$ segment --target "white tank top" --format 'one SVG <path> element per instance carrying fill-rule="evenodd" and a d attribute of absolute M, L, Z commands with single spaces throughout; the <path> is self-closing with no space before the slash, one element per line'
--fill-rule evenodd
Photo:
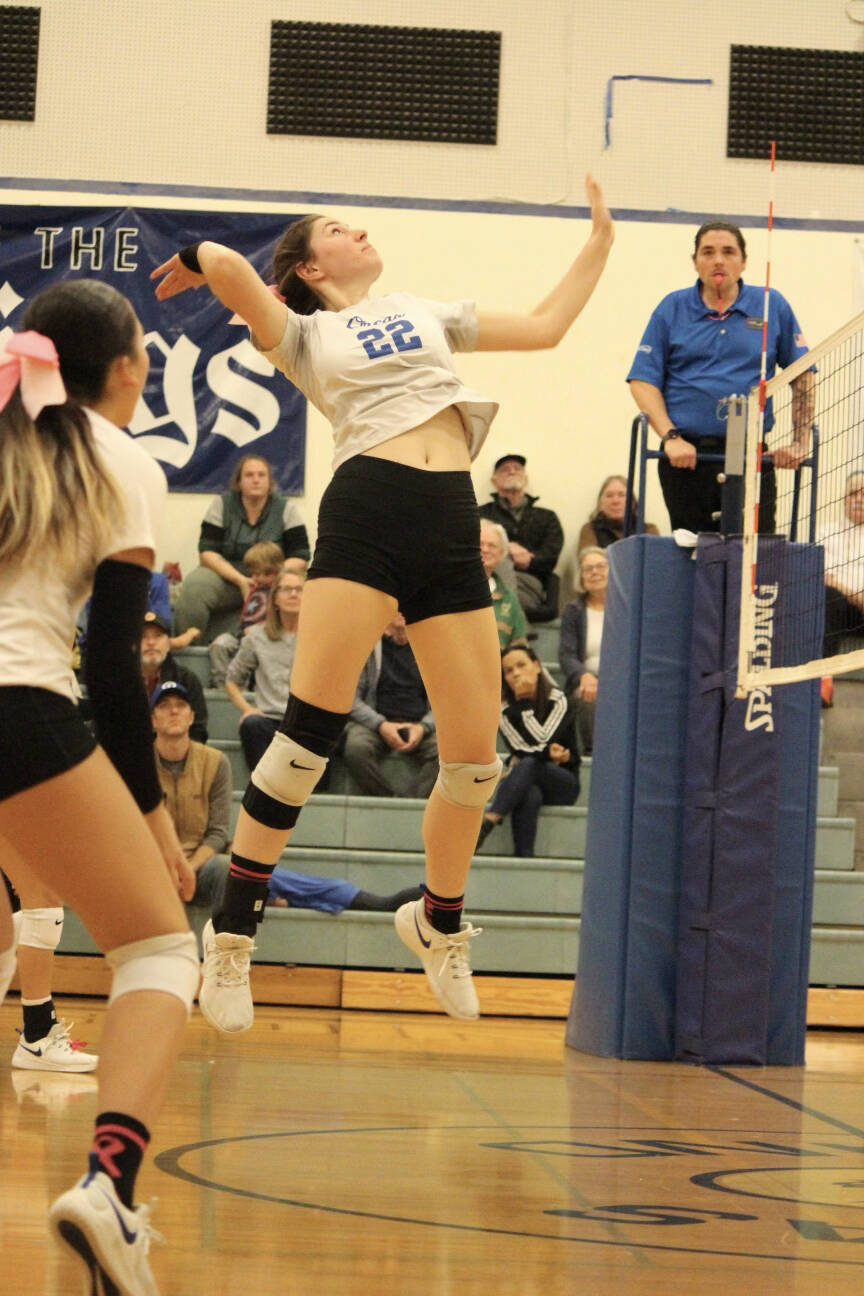
<path fill-rule="evenodd" d="M 121 430 L 94 411 L 86 410 L 100 455 L 119 488 L 125 504 L 123 519 L 119 519 L 102 553 L 85 553 L 72 571 L 62 571 L 50 553 L 26 569 L 5 576 L 0 572 L 0 685 L 38 686 L 74 699 L 78 696 L 72 665 L 72 652 L 77 616 L 90 592 L 95 567 L 108 555 L 130 549 L 149 548 L 155 552 L 155 534 L 167 492 L 164 472 L 154 459 Z"/>

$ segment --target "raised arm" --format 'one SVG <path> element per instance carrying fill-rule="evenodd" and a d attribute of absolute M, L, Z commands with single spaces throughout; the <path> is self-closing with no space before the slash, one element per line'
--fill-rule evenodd
<path fill-rule="evenodd" d="M 205 241 L 196 245 L 195 250 L 202 273 L 198 274 L 182 262 L 178 253 L 151 272 L 150 278 L 160 280 L 156 288 L 156 299 L 165 300 L 189 289 L 196 289 L 206 285 L 226 308 L 237 314 L 246 322 L 262 349 L 271 350 L 282 340 L 286 326 L 287 308 L 266 286 L 255 269 L 243 256 L 231 249 L 215 242 Z"/>
<path fill-rule="evenodd" d="M 590 298 L 603 270 L 614 239 L 614 228 L 599 185 L 589 174 L 586 178 L 586 193 L 591 207 L 592 230 L 579 256 L 558 284 L 530 313 L 525 315 L 478 312 L 478 329 L 477 350 L 530 350 L 551 348 L 558 344 Z"/>

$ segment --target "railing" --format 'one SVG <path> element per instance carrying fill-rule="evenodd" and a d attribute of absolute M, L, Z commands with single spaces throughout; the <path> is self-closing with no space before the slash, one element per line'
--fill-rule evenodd
<path fill-rule="evenodd" d="M 635 535 L 644 533 L 644 507 L 647 461 L 661 459 L 665 453 L 664 448 L 650 449 L 648 443 L 649 417 L 643 412 L 632 419 L 627 480 L 627 506 L 623 533 L 625 537 L 633 533 L 631 525 L 633 514 L 629 506 L 634 496 L 638 452 L 638 502 L 635 521 Z M 797 536 L 802 484 L 801 473 L 804 468 L 810 468 L 810 500 L 808 538 L 811 543 L 815 542 L 816 519 L 815 492 L 818 479 L 819 447 L 818 425 L 813 424 L 811 430 L 811 448 L 809 456 L 794 470 L 794 476 L 788 538 L 795 542 Z M 724 507 L 721 516 L 721 529 L 726 533 L 741 532 L 741 473 L 722 472 Z M 730 452 L 701 453 L 697 452 L 697 462 L 714 462 L 726 466 Z M 771 455 L 764 454 L 762 464 L 771 464 L 773 460 Z"/>

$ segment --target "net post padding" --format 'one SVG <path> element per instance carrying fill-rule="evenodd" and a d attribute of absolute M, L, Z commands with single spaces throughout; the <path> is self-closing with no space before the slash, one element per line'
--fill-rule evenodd
<path fill-rule="evenodd" d="M 688 701 L 696 562 L 669 538 L 642 535 L 621 541 L 610 549 L 610 576 L 604 624 L 603 688 L 598 696 L 588 821 L 578 969 L 566 1032 L 568 1046 L 602 1056 L 670 1061 L 675 1055 L 675 1019 Z M 767 1062 L 782 1065 L 802 1062 L 810 931 L 819 725 L 818 686 L 803 684 L 782 690 L 772 699 L 780 733 L 781 765 L 777 857 L 782 863 L 775 876 L 767 1034 Z M 735 626 L 727 623 L 726 637 L 734 658 Z"/>
<path fill-rule="evenodd" d="M 712 534 L 699 537 L 694 583 L 693 622 L 681 863 L 681 895 L 677 961 L 676 1059 L 711 1064 L 767 1064 L 770 992 L 775 952 L 772 947 L 779 807 L 779 724 L 770 700 L 751 715 L 752 701 L 734 698 L 734 670 L 737 657 L 738 585 L 737 543 Z M 783 541 L 764 541 L 766 575 Z"/>

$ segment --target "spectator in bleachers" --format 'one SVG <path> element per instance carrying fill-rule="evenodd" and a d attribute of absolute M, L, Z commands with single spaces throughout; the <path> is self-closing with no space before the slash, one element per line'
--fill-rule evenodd
<path fill-rule="evenodd" d="M 587 522 L 581 528 L 575 551 L 577 557 L 588 547 L 606 548 L 611 544 L 622 538 L 627 517 L 627 479 L 619 475 L 611 475 L 605 479 L 600 489 L 595 508 Z M 635 533 L 638 503 L 635 494 L 631 496 L 629 512 L 629 529 L 631 534 Z M 644 528 L 646 533 L 659 535 L 658 527 L 646 522 Z"/>
<path fill-rule="evenodd" d="M 398 613 L 364 665 L 345 732 L 344 760 L 362 794 L 374 796 L 393 796 L 397 794 L 387 776 L 387 769 L 380 759 L 389 749 L 402 755 L 414 767 L 410 796 L 428 798 L 438 775 L 438 752 L 434 721 L 423 682 L 408 640 L 404 617 Z"/>
<path fill-rule="evenodd" d="M 285 572 L 290 572 L 305 577 L 309 566 L 309 562 L 306 558 L 296 557 L 286 558 L 282 564 L 281 570 Z"/>
<path fill-rule="evenodd" d="M 496 461 L 491 480 L 494 490 L 491 500 L 480 506 L 480 515 L 502 525 L 508 537 L 510 556 L 516 570 L 517 592 L 521 605 L 529 618 L 547 604 L 556 566 L 563 544 L 563 530 L 555 511 L 537 506 L 538 497 L 527 494 L 526 458 L 520 454 L 506 454 Z"/>
<path fill-rule="evenodd" d="M 825 631 L 824 652 L 827 657 L 840 652 L 842 636 L 864 635 L 864 471 L 850 473 L 845 484 L 842 520 L 821 532 L 820 541 L 824 545 L 825 563 Z"/>
<path fill-rule="evenodd" d="M 519 857 L 533 857 L 539 812 L 542 804 L 562 806 L 574 805 L 579 795 L 579 753 L 573 710 L 562 691 L 556 687 L 531 647 L 510 648 L 502 655 L 503 701 L 500 729 L 510 753 L 502 779 L 485 813 L 477 844 L 478 849 L 498 824 L 510 815 L 514 854 Z"/>
<path fill-rule="evenodd" d="M 173 623 L 173 615 L 170 594 L 170 582 L 168 573 L 152 571 L 148 590 L 147 611 L 155 614 L 162 623 L 170 627 Z M 86 634 L 91 600 L 88 600 L 79 613 L 77 621 L 76 650 L 79 655 L 73 665 L 77 673 L 81 665 L 80 654 L 86 651 Z M 174 651 L 187 647 L 201 634 L 197 627 L 191 627 L 181 635 L 171 635 L 169 641 L 169 650 Z"/>
<path fill-rule="evenodd" d="M 525 617 L 515 591 L 507 586 L 496 571 L 508 551 L 507 535 L 502 526 L 483 517 L 480 524 L 480 544 L 481 558 L 491 591 L 500 647 L 502 651 L 513 643 L 526 641 L 526 626 Z"/>
<path fill-rule="evenodd" d="M 208 907 L 222 897 L 231 861 L 225 852 L 229 843 L 232 794 L 231 771 L 227 755 L 190 738 L 194 716 L 184 687 L 169 681 L 155 694 L 151 706 L 159 780 L 183 850 L 196 876 L 196 889 L 191 903 Z M 387 897 L 361 890 L 355 884 L 337 879 L 300 874 L 277 866 L 270 879 L 270 903 L 284 906 L 314 908 L 337 914 L 346 908 L 391 911 L 422 894 L 419 887 L 407 888 Z"/>
<path fill-rule="evenodd" d="M 213 636 L 212 619 L 217 616 L 223 621 L 226 615 L 238 614 L 250 592 L 251 580 L 244 564 L 244 553 L 256 542 L 271 541 L 279 545 L 285 557 L 309 557 L 308 536 L 295 501 L 278 493 L 270 464 L 258 456 L 248 454 L 239 460 L 232 475 L 229 490 L 212 501 L 202 523 L 199 541 L 200 565 L 183 582 L 175 609 L 175 623 L 180 634 L 193 625 L 198 627 L 206 644 Z"/>
<path fill-rule="evenodd" d="M 236 632 L 225 632 L 214 638 L 209 648 L 212 687 L 224 688 L 228 667 L 239 649 L 241 641 L 251 627 L 265 621 L 270 592 L 285 564 L 303 561 L 295 559 L 284 560 L 281 547 L 273 542 L 264 541 L 252 545 L 244 554 L 244 564 L 250 578 L 251 586 L 240 613 Z"/>
<path fill-rule="evenodd" d="M 168 681 L 181 684 L 187 693 L 194 712 L 193 737 L 198 742 L 206 742 L 208 735 L 208 720 L 207 707 L 201 682 L 193 672 L 174 660 L 171 654 L 170 624 L 157 614 L 147 611 L 142 630 L 140 660 L 144 684 L 151 702 L 161 685 Z"/>
<path fill-rule="evenodd" d="M 588 755 L 593 749 L 594 719 L 609 568 L 608 556 L 602 547 L 590 546 L 580 553 L 575 585 L 577 597 L 567 605 L 562 613 L 559 646 L 559 662 L 564 679 L 564 689 L 574 708 L 581 752 Z"/>
<path fill-rule="evenodd" d="M 250 628 L 228 668 L 225 684 L 226 694 L 241 713 L 239 736 L 250 772 L 254 769 L 278 729 L 288 700 L 290 679 L 296 644 L 296 634 L 305 577 L 291 572 L 283 572 L 270 592 L 264 621 Z M 243 695 L 255 674 L 255 704 L 251 705 Z"/>

